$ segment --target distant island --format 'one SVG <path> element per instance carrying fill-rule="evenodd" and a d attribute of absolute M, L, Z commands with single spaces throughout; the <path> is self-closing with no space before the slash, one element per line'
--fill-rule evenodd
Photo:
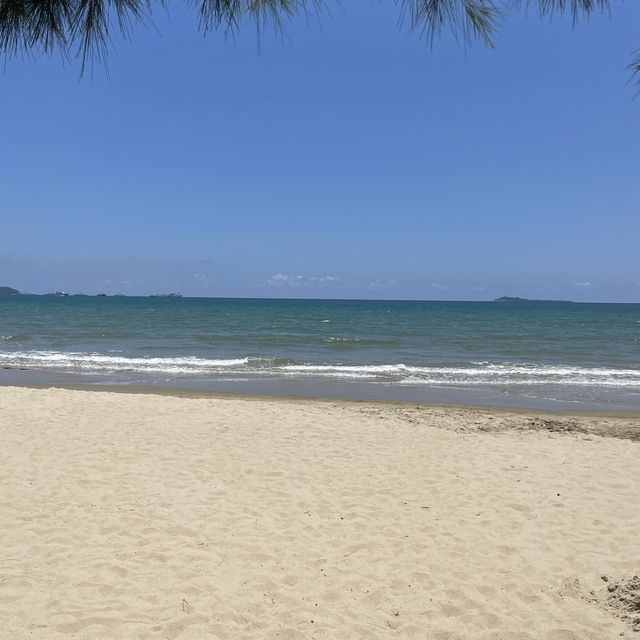
<path fill-rule="evenodd" d="M 574 301 L 564 300 L 555 300 L 533 299 L 529 299 L 512 296 L 503 296 L 493 300 L 493 302 L 556 302 L 571 303 Z"/>
<path fill-rule="evenodd" d="M 20 294 L 20 291 L 11 287 L 5 286 L 0 286 L 0 295 L 16 295 Z"/>
<path fill-rule="evenodd" d="M 158 298 L 156 297 L 163 297 L 161 298 L 168 297 L 172 297 L 181 298 L 183 294 L 176 292 L 171 292 L 173 293 L 156 294 L 152 294 L 148 297 Z"/>

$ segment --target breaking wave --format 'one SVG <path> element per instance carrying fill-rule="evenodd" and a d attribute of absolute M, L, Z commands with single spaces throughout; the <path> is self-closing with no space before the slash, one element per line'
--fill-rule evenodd
<path fill-rule="evenodd" d="M 184 376 L 275 378 L 327 379 L 408 385 L 441 386 L 502 386 L 554 385 L 565 386 L 614 387 L 640 390 L 640 368 L 607 368 L 498 362 L 474 362 L 453 366 L 418 366 L 403 364 L 324 364 L 300 362 L 285 358 L 244 357 L 240 358 L 206 358 L 193 356 L 175 357 L 131 357 L 81 352 L 35 351 L 18 351 L 14 352 L 0 352 L 0 367 L 86 373 L 112 373 L 127 372 Z"/>

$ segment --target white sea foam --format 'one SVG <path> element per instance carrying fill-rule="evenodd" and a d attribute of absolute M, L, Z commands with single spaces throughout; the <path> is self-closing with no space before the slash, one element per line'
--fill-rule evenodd
<path fill-rule="evenodd" d="M 402 364 L 357 366 L 351 365 L 289 365 L 281 368 L 283 372 L 308 376 L 317 375 L 321 376 L 353 378 L 372 378 L 405 384 L 440 385 L 541 385 L 546 384 L 580 386 L 635 387 L 640 389 L 640 370 L 632 369 L 593 368 L 564 366 L 522 365 L 482 363 L 466 367 L 421 367 Z"/>
<path fill-rule="evenodd" d="M 326 364 L 296 363 L 286 359 L 268 358 L 203 358 L 194 356 L 172 357 L 131 357 L 78 352 L 34 351 L 0 352 L 0 367 L 81 372 L 106 373 L 131 372 L 195 376 L 207 375 L 217 377 L 228 375 L 257 378 L 263 377 L 336 379 L 409 385 L 440 386 L 476 386 L 553 385 L 579 387 L 614 387 L 640 390 L 640 369 L 593 368 L 564 365 L 556 365 L 472 362 L 465 366 L 419 366 L 403 364 Z"/>
<path fill-rule="evenodd" d="M 108 356 L 94 353 L 72 352 L 32 351 L 28 352 L 0 353 L 0 365 L 7 367 L 21 367 L 51 369 L 76 370 L 99 372 L 136 371 L 145 372 L 198 374 L 213 370 L 242 365 L 248 362 L 248 358 L 236 359 L 207 359 L 195 357 L 177 357 L 173 358 Z"/>

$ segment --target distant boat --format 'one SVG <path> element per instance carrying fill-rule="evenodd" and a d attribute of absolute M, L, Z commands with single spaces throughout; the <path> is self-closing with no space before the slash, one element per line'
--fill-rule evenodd
<path fill-rule="evenodd" d="M 55 291 L 57 292 L 52 292 L 45 295 L 53 296 L 64 297 L 68 297 L 69 295 L 69 293 L 62 291 Z"/>

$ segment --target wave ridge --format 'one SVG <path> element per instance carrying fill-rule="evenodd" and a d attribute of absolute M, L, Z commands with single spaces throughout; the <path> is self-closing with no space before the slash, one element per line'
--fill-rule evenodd
<path fill-rule="evenodd" d="M 87 373 L 109 373 L 138 372 L 142 374 L 160 374 L 200 376 L 205 375 L 335 379 L 396 384 L 435 386 L 478 386 L 541 385 L 622 387 L 640 390 L 640 368 L 589 367 L 569 365 L 550 365 L 529 363 L 489 362 L 471 362 L 465 365 L 439 366 L 420 366 L 401 363 L 383 364 L 306 363 L 280 357 L 209 358 L 193 356 L 171 357 L 108 355 L 98 353 L 43 351 L 0 352 L 0 366 L 7 368 L 20 368 Z"/>

